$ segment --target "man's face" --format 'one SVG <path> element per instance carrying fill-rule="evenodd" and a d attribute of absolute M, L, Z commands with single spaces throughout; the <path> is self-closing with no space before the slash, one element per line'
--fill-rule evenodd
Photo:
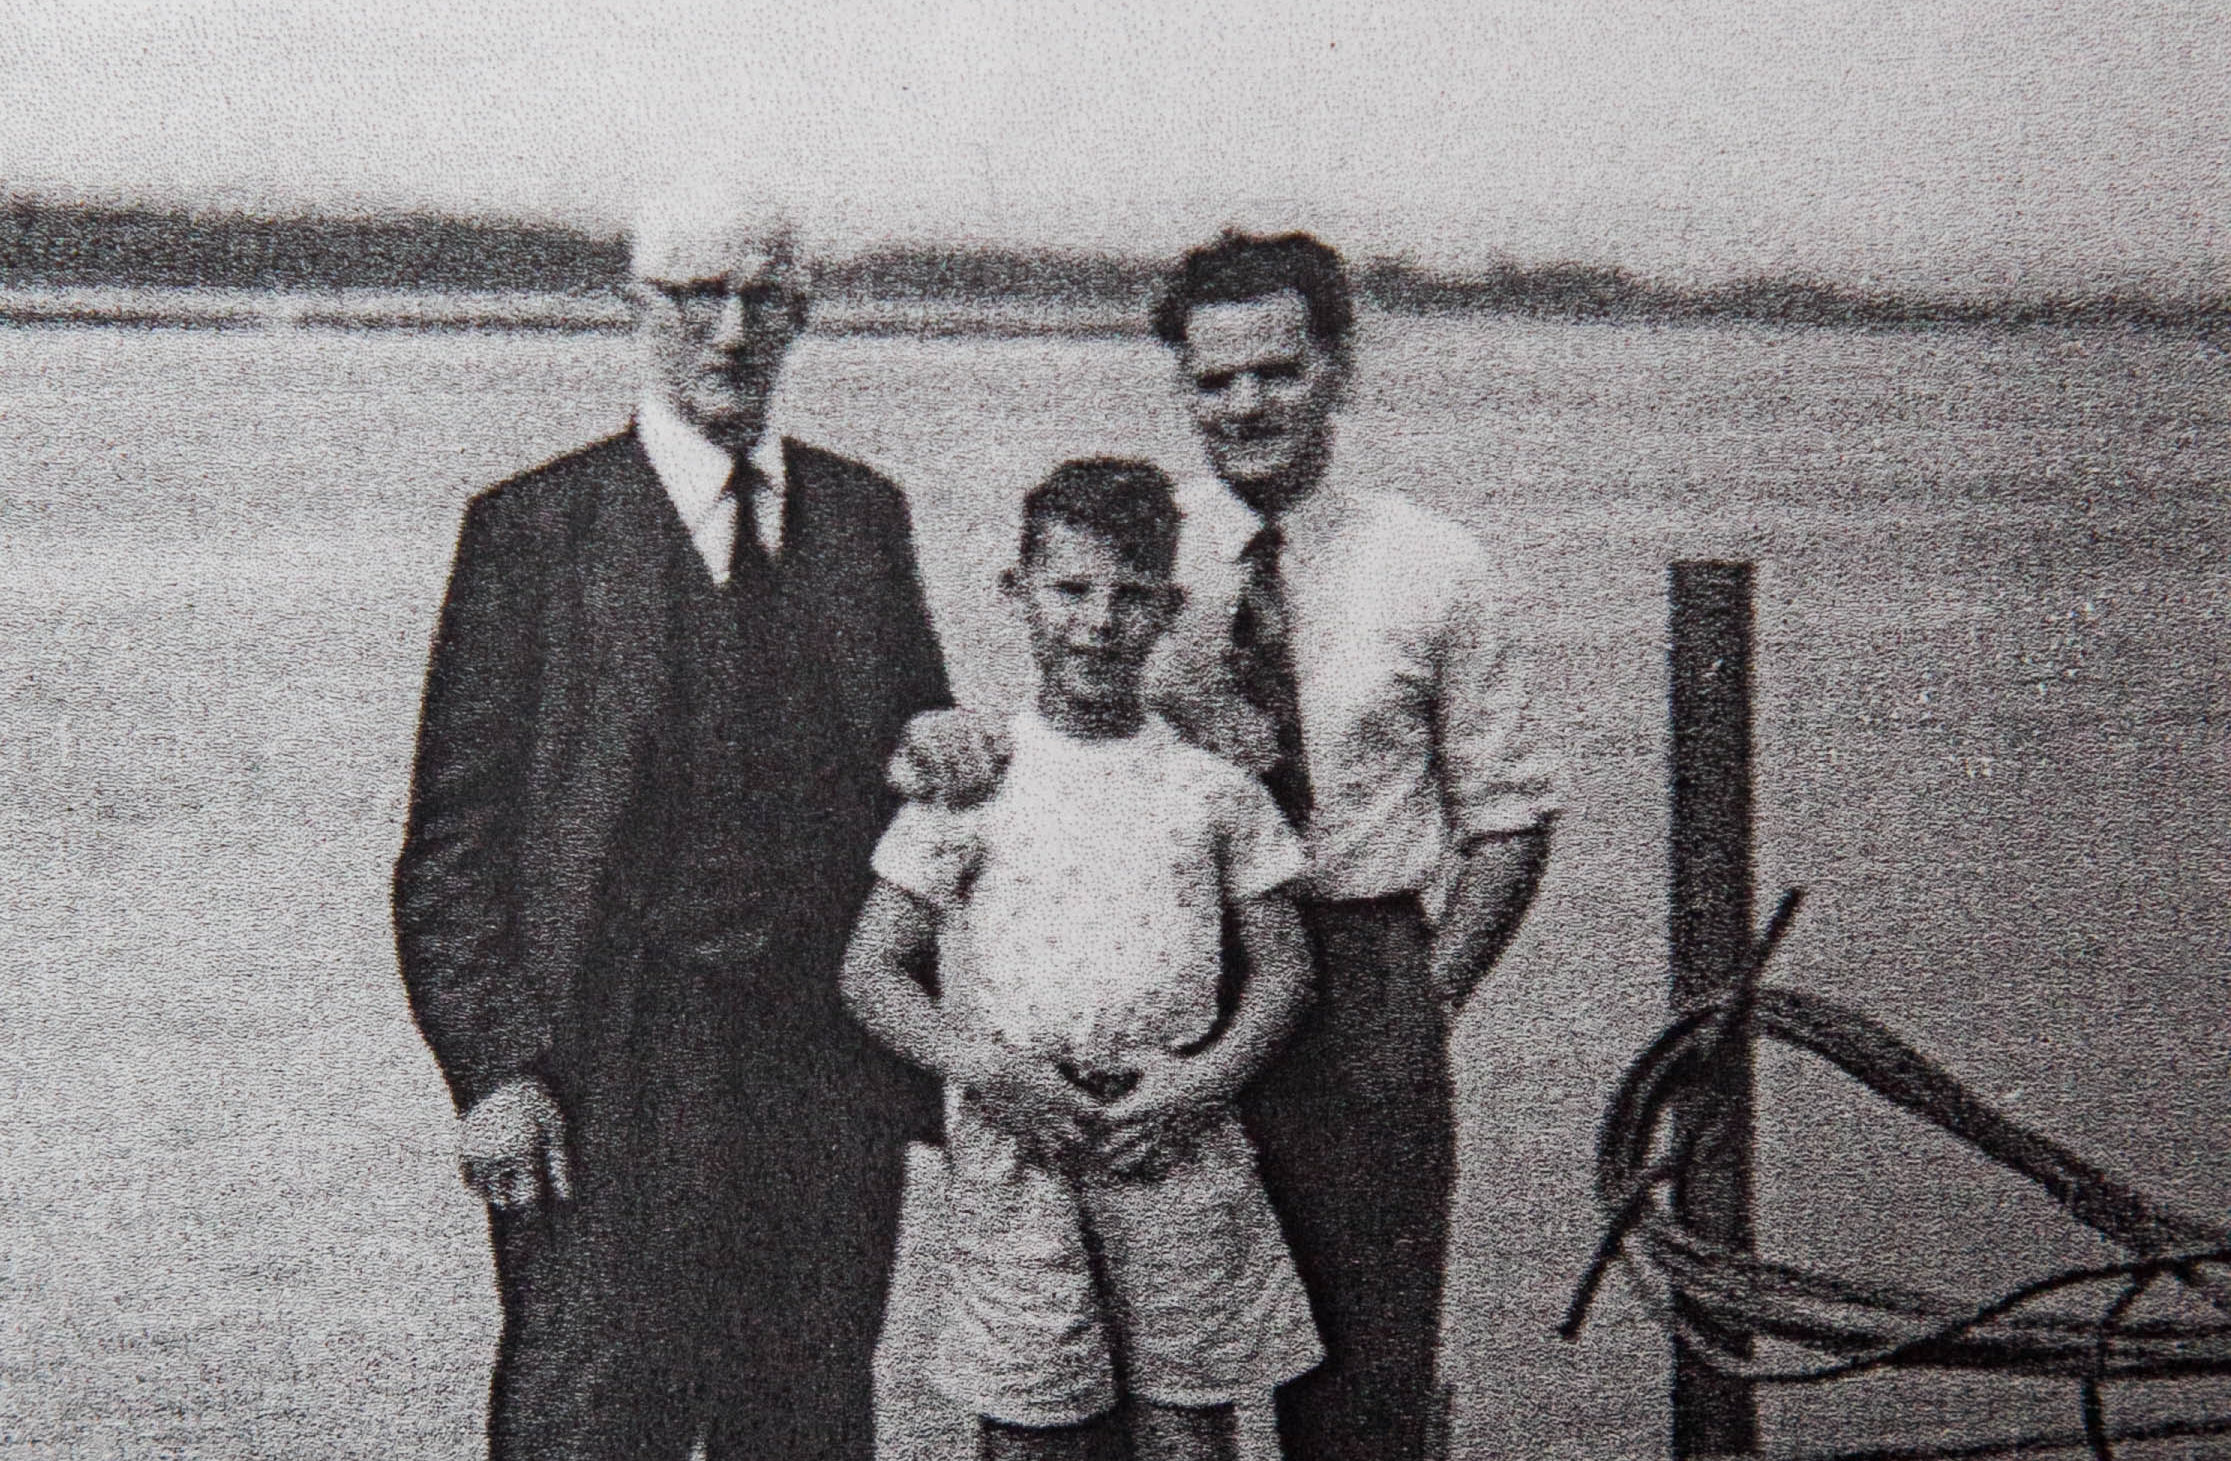
<path fill-rule="evenodd" d="M 1048 523 L 1031 557 L 1004 576 L 1004 587 L 1025 618 L 1043 689 L 1081 709 L 1105 712 L 1135 708 L 1139 700 L 1144 663 L 1180 605 L 1182 593 L 1167 576 L 1130 564 L 1102 537 L 1059 521 Z"/>
<path fill-rule="evenodd" d="M 784 357 L 797 332 L 798 295 L 787 251 L 744 240 L 668 261 L 637 281 L 642 336 L 651 385 L 687 420 L 731 452 L 746 452 L 764 430 L 767 405 Z"/>
<path fill-rule="evenodd" d="M 1343 384 L 1343 363 L 1308 335 L 1306 303 L 1291 290 L 1256 299 L 1199 305 L 1189 315 L 1180 363 L 1190 386 L 1194 420 L 1213 469 L 1239 495 L 1261 511 L 1277 513 L 1313 488 L 1330 449 L 1330 418 Z"/>

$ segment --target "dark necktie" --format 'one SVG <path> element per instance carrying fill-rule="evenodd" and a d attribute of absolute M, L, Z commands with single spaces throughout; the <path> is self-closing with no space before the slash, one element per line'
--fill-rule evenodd
<path fill-rule="evenodd" d="M 729 486 L 737 507 L 734 538 L 731 550 L 729 585 L 732 591 L 741 594 L 759 593 L 772 586 L 773 564 L 765 549 L 758 528 L 757 507 L 764 476 L 747 460 L 739 459 L 731 473 Z"/>
<path fill-rule="evenodd" d="M 1279 559 L 1284 537 L 1280 528 L 1270 524 L 1259 531 L 1243 550 L 1240 561 L 1246 572 L 1232 626 L 1233 672 L 1240 695 L 1270 718 L 1275 729 L 1277 758 L 1263 778 L 1275 801 L 1297 826 L 1304 823 L 1313 802 L 1304 755 L 1298 703 L 1298 687 L 1290 640 L 1291 623 Z"/>

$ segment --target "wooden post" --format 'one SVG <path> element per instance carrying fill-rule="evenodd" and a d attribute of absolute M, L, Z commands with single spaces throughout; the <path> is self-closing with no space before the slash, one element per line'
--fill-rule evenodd
<path fill-rule="evenodd" d="M 1731 995 L 1753 929 L 1751 692 L 1752 568 L 1747 562 L 1674 562 L 1669 581 L 1670 767 L 1670 1003 L 1676 1014 L 1717 1003 Z M 1675 1141 L 1696 1135 L 1696 1157 L 1673 1197 L 1679 1217 L 1701 1235 L 1746 1252 L 1751 1246 L 1752 1062 L 1747 1039 L 1723 1063 L 1714 1089 L 1676 1114 Z M 1714 1370 L 1675 1339 L 1671 1445 L 1676 1458 L 1756 1454 L 1758 1426 L 1752 1384 Z M 1717 1335 L 1727 1345 L 1747 1355 L 1749 1335 Z"/>

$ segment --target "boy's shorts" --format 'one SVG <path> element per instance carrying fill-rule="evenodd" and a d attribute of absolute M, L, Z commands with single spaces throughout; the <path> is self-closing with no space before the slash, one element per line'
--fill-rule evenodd
<path fill-rule="evenodd" d="M 1170 1406 L 1207 1407 L 1252 1398 L 1313 1368 L 1324 1358 L 1309 1304 L 1236 1114 L 1227 1109 L 1162 1173 L 1151 1179 L 1078 1182 L 1026 1161 L 1017 1141 L 987 1124 L 967 1101 L 948 1104 L 947 1145 L 950 1174 L 950 1297 L 940 1335 L 937 1385 L 976 1414 L 1027 1427 L 1075 1424 L 1108 1411 L 1116 1401 L 1116 1354 L 1120 1353 L 1129 1394 Z"/>

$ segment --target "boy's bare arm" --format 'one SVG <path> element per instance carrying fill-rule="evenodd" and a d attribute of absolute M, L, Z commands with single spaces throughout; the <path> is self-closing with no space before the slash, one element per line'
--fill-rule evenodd
<path fill-rule="evenodd" d="M 1146 1158 L 1163 1140 L 1182 1134 L 1235 1096 L 1266 1066 L 1296 1028 L 1311 996 L 1311 964 L 1306 936 L 1294 903 L 1283 892 L 1273 891 L 1235 904 L 1237 931 L 1250 967 L 1231 1018 L 1217 1039 L 1197 1053 L 1148 1067 L 1134 1091 L 1105 1110 L 1103 1156 L 1119 1171 Z"/>
<path fill-rule="evenodd" d="M 875 1039 L 897 1054 L 972 1096 L 989 1121 L 1016 1136 L 1060 1151 L 1080 1145 L 1091 1103 L 1049 1065 L 963 1030 L 930 995 L 915 973 L 935 955 L 938 916 L 930 903 L 878 879 L 859 917 L 844 959 L 840 988 L 846 1006 Z"/>
<path fill-rule="evenodd" d="M 913 1064 L 949 1080 L 958 1079 L 962 1062 L 957 1034 L 916 973 L 935 957 L 938 918 L 931 904 L 879 878 L 875 884 L 855 924 L 842 967 L 840 991 L 847 1008 L 877 1041 Z"/>
<path fill-rule="evenodd" d="M 1212 1082 L 1217 1102 L 1235 1097 L 1269 1063 L 1298 1027 L 1312 993 L 1312 964 L 1307 937 L 1293 900 L 1282 891 L 1275 890 L 1235 904 L 1238 937 L 1248 961 L 1249 975 L 1243 984 L 1230 1022 L 1216 1041 L 1190 1059 L 1208 1063 L 1202 1079 Z"/>

